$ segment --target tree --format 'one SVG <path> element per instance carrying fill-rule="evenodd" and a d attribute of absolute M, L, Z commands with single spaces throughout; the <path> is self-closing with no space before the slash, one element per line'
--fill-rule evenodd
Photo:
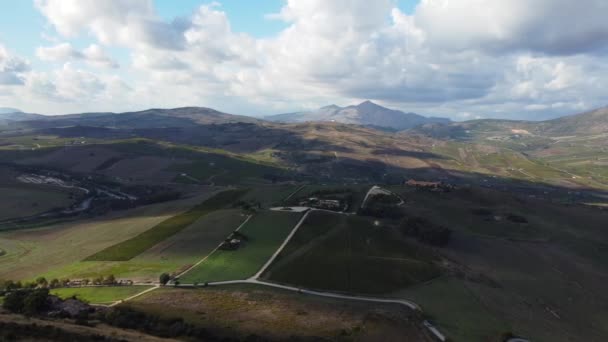
<path fill-rule="evenodd" d="M 165 285 L 171 280 L 171 279 L 170 275 L 166 273 L 162 273 L 159 278 L 160 283 L 164 286 Z"/>
<path fill-rule="evenodd" d="M 55 278 L 50 281 L 50 286 L 51 288 L 55 288 L 59 286 L 60 284 L 59 280 L 56 278 Z"/>
<path fill-rule="evenodd" d="M 11 280 L 6 280 L 3 285 L 4 290 L 9 291 L 13 290 L 17 288 L 18 288 L 16 283 Z"/>
<path fill-rule="evenodd" d="M 24 299 L 23 306 L 23 312 L 27 315 L 34 315 L 39 313 L 44 310 L 47 306 L 47 301 L 49 294 L 49 290 L 45 288 L 46 289 L 39 289 L 35 290 L 28 294 L 28 296 Z"/>
<path fill-rule="evenodd" d="M 114 275 L 110 274 L 112 275 L 107 276 L 103 282 L 104 285 L 114 285 L 116 283 L 116 279 L 115 279 Z"/>
<path fill-rule="evenodd" d="M 11 312 L 17 313 L 21 313 L 23 310 L 24 301 L 28 293 L 22 290 L 17 291 L 13 291 L 9 293 L 4 297 L 3 308 Z"/>
<path fill-rule="evenodd" d="M 21 290 L 10 292 L 4 299 L 3 307 L 8 310 L 15 313 L 23 313 L 27 315 L 34 315 L 39 313 L 46 309 L 48 303 L 49 289 L 36 289 L 34 290 Z"/>
<path fill-rule="evenodd" d="M 36 280 L 36 284 L 40 287 L 44 287 L 44 288 L 48 286 L 48 282 L 45 277 L 38 277 Z"/>

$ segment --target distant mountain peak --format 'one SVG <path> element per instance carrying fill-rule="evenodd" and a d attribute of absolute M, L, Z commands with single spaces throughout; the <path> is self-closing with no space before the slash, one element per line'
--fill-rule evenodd
<path fill-rule="evenodd" d="M 4 107 L 0 107 L 0 114 L 18 113 L 22 113 L 22 111 L 18 109 L 14 108 Z"/>
<path fill-rule="evenodd" d="M 266 117 L 269 121 L 288 122 L 337 122 L 349 124 L 353 124 L 398 130 L 403 130 L 415 127 L 424 124 L 436 122 L 446 123 L 451 121 L 449 119 L 437 118 L 430 118 L 412 113 L 408 113 L 383 107 L 369 100 L 356 105 L 352 105 L 347 107 L 341 107 L 334 105 L 326 106 L 314 111 L 282 114 Z"/>
<path fill-rule="evenodd" d="M 366 100 L 355 107 L 362 108 L 385 108 L 369 100 Z"/>
<path fill-rule="evenodd" d="M 320 108 L 322 110 L 329 110 L 336 109 L 340 109 L 342 108 L 334 104 L 330 104 L 332 105 L 328 105 Z"/>

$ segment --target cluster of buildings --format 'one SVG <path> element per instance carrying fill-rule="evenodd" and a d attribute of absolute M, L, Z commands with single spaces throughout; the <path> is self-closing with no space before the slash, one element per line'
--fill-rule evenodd
<path fill-rule="evenodd" d="M 306 206 L 315 208 L 319 209 L 334 210 L 340 210 L 343 204 L 339 200 L 331 199 L 321 199 L 317 197 L 310 197 L 305 200 L 300 202 L 300 206 Z"/>
<path fill-rule="evenodd" d="M 435 192 L 448 192 L 455 189 L 453 185 L 442 182 L 437 182 L 419 181 L 411 179 L 407 181 L 406 180 L 405 185 L 418 188 L 419 189 L 424 189 Z"/>

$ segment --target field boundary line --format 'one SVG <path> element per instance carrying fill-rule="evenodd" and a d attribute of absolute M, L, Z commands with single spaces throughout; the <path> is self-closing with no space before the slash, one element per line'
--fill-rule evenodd
<path fill-rule="evenodd" d="M 198 266 L 208 259 L 211 255 L 217 251 L 223 243 L 224 242 L 220 242 L 213 250 L 200 260 L 196 263 L 185 270 L 179 274 L 174 277 L 178 278 L 182 276 Z M 253 216 L 254 215 L 248 215 L 248 217 L 237 227 L 235 231 L 239 231 Z"/>
<path fill-rule="evenodd" d="M 256 274 L 249 279 L 257 280 L 276 258 L 289 242 L 306 219 L 312 210 L 305 211 L 305 213 L 280 246 Z"/>
<path fill-rule="evenodd" d="M 131 296 L 121 300 L 119 300 L 109 305 L 109 307 L 113 307 L 117 305 L 133 299 L 152 291 L 157 289 L 160 288 L 160 285 L 156 285 L 156 286 L 150 288 Z"/>
<path fill-rule="evenodd" d="M 283 202 L 287 201 L 288 200 L 301 190 L 307 186 L 305 185 L 303 185 L 301 186 L 294 191 L 285 198 L 284 197 Z"/>

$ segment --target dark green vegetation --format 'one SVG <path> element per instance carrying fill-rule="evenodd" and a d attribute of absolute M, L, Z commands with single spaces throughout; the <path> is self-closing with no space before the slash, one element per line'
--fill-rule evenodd
<path fill-rule="evenodd" d="M 381 224 L 376 226 L 368 219 L 325 212 L 312 212 L 264 277 L 273 281 L 301 286 L 308 288 L 357 293 L 386 293 L 437 277 L 442 273 L 434 264 L 435 258 L 426 249 L 404 239 L 399 232 L 392 228 Z"/>
<path fill-rule="evenodd" d="M 25 322 L 21 321 L 13 322 L 0 321 L 0 340 L 5 341 L 16 341 L 20 340 L 37 341 L 41 340 L 64 341 L 95 341 L 100 340 L 110 342 L 117 342 L 126 341 L 122 338 L 118 338 L 110 336 L 104 336 L 97 331 L 88 333 L 81 331 L 85 329 L 64 329 L 65 326 L 61 327 L 55 326 L 46 322 L 32 322 L 29 320 Z M 42 325 L 38 323 L 47 323 Z"/>
<path fill-rule="evenodd" d="M 35 315 L 40 313 L 48 307 L 47 300 L 49 293 L 49 289 L 22 289 L 16 290 L 10 292 L 5 295 L 2 305 L 4 309 L 8 310 L 15 313 L 21 313 L 27 315 Z"/>
<path fill-rule="evenodd" d="M 164 221 L 152 228 L 130 239 L 105 249 L 85 259 L 85 261 L 124 261 L 129 260 L 142 253 L 160 242 L 184 229 L 193 223 L 201 217 L 213 211 L 220 209 L 229 205 L 235 201 L 244 194 L 245 190 L 229 190 L 218 194 L 189 210 Z"/>
<path fill-rule="evenodd" d="M 392 190 L 400 194 L 407 202 L 403 210 L 411 217 L 423 217 L 435 225 L 448 227 L 454 232 L 447 246 L 438 250 L 446 263 L 449 277 L 433 281 L 429 284 L 400 291 L 402 297 L 416 301 L 438 323 L 440 328 L 456 341 L 478 341 L 491 340 L 509 331 L 540 341 L 601 340 L 608 335 L 603 319 L 607 313 L 604 304 L 608 299 L 601 289 L 608 276 L 607 232 L 608 212 L 579 205 L 566 206 L 519 195 L 478 188 L 465 188 L 446 193 L 436 193 L 395 186 Z"/>
<path fill-rule="evenodd" d="M 254 275 L 272 255 L 295 226 L 302 214 L 297 213 L 270 211 L 264 211 L 257 214 L 246 223 L 240 231 L 247 239 L 239 249 L 233 251 L 229 250 L 217 250 L 211 256 L 198 266 L 190 271 L 180 278 L 180 283 L 200 283 L 230 280 L 242 280 Z"/>

